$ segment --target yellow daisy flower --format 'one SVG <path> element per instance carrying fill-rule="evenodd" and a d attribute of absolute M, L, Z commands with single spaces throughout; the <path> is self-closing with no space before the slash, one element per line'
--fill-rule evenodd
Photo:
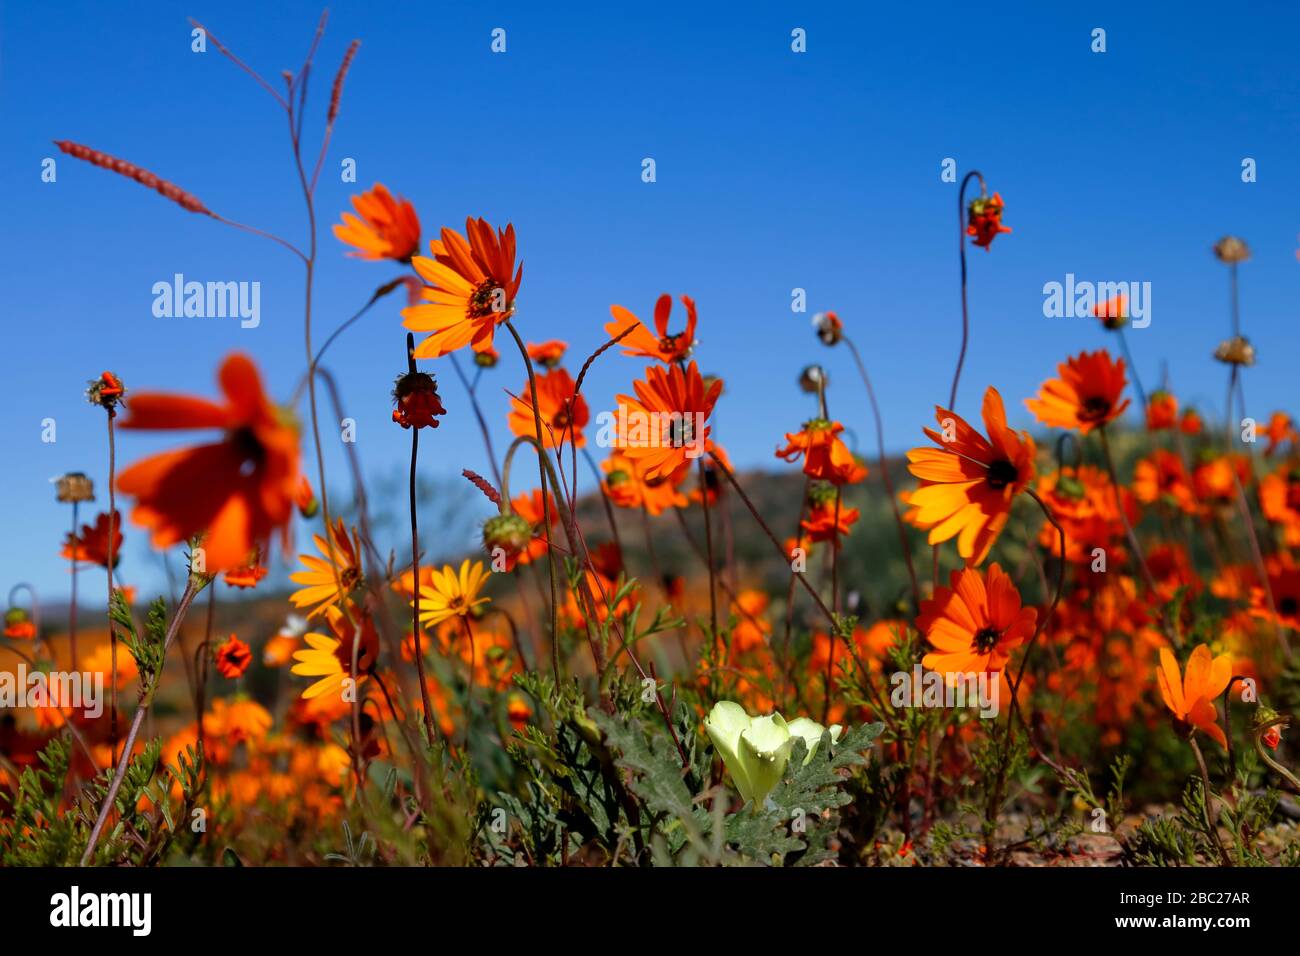
<path fill-rule="evenodd" d="M 321 678 L 302 692 L 302 698 L 310 700 L 327 694 L 341 693 L 345 680 L 350 677 L 352 660 L 352 643 L 358 629 L 337 606 L 330 606 L 324 610 L 334 637 L 311 632 L 302 635 L 308 647 L 292 654 L 296 662 L 291 671 L 294 675 Z M 366 616 L 361 623 L 361 645 L 358 655 L 358 670 L 364 675 L 372 667 L 376 657 L 378 640 L 372 621 Z M 352 607 L 353 617 L 360 615 L 359 609 Z"/>
<path fill-rule="evenodd" d="M 313 535 L 313 541 L 324 559 L 302 553 L 298 556 L 308 570 L 296 572 L 290 576 L 291 581 L 305 586 L 291 595 L 291 601 L 297 609 L 317 605 L 307 616 L 315 617 L 347 596 L 361 582 L 361 546 L 355 528 L 350 539 L 342 519 L 337 519 L 333 529 L 335 563 L 331 563 L 329 545 L 321 535 Z"/>
<path fill-rule="evenodd" d="M 490 598 L 477 596 L 487 579 L 489 573 L 482 562 L 465 559 L 457 572 L 450 564 L 432 572 L 430 585 L 421 584 L 420 621 L 425 624 L 437 624 L 456 616 L 467 616 L 472 608 L 488 602 Z"/>

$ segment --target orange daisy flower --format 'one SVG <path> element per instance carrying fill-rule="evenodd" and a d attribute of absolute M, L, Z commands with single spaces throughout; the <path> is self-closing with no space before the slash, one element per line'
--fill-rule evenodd
<path fill-rule="evenodd" d="M 1023 607 L 1014 582 L 995 562 L 988 567 L 987 578 L 976 569 L 968 568 L 951 572 L 950 587 L 940 587 L 933 598 L 923 601 L 916 625 L 935 649 L 922 659 L 923 666 L 953 676 L 966 673 L 1004 670 L 1013 649 L 1032 635 L 1037 617 L 1036 609 Z"/>
<path fill-rule="evenodd" d="M 1119 294 L 1103 302 L 1097 303 L 1093 309 L 1093 315 L 1101 320 L 1104 327 L 1110 330 L 1114 330 L 1123 326 L 1128 321 L 1128 299 L 1126 295 Z"/>
<path fill-rule="evenodd" d="M 1203 421 L 1198 412 L 1194 409 L 1189 408 L 1184 411 L 1179 422 L 1179 428 L 1182 433 L 1189 436 L 1195 436 L 1200 434 L 1203 429 Z"/>
<path fill-rule="evenodd" d="M 268 575 L 268 569 L 260 565 L 257 555 L 254 559 L 244 566 L 226 571 L 224 575 L 224 579 L 227 585 L 244 589 L 255 588 L 260 581 Z"/>
<path fill-rule="evenodd" d="M 825 419 L 813 419 L 806 422 L 800 432 L 786 434 L 787 447 L 777 449 L 776 456 L 788 462 L 804 457 L 804 473 L 814 480 L 824 480 L 836 485 L 861 481 L 867 474 L 867 469 L 858 463 L 847 447 L 838 436 L 844 429 L 843 424 Z"/>
<path fill-rule="evenodd" d="M 636 509 L 644 507 L 649 515 L 656 516 L 673 507 L 686 507 L 690 500 L 678 489 L 689 473 L 689 467 L 685 467 L 667 477 L 646 479 L 638 461 L 615 449 L 601 466 L 606 475 L 601 487 L 604 493 L 615 506 Z"/>
<path fill-rule="evenodd" d="M 1039 494 L 1050 507 L 1065 533 L 1065 558 L 1072 563 L 1089 562 L 1093 559 L 1093 548 L 1103 547 L 1115 561 L 1122 561 L 1125 552 L 1122 543 L 1125 533 L 1116 504 L 1115 491 L 1106 472 L 1093 466 L 1083 465 L 1069 473 L 1058 472 L 1044 476 L 1038 487 Z M 1061 557 L 1060 537 L 1050 523 L 1044 521 L 1038 537 L 1039 544 L 1055 556 Z M 1130 522 L 1136 523 L 1138 516 L 1128 489 L 1119 489 Z"/>
<path fill-rule="evenodd" d="M 1028 434 L 1007 428 L 1003 401 L 995 388 L 987 388 L 981 413 L 990 438 L 985 439 L 959 416 L 936 405 L 936 419 L 942 431 L 924 430 L 939 448 L 915 448 L 908 452 L 909 471 L 921 481 L 921 487 L 907 495 L 907 521 L 929 532 L 928 543 L 935 544 L 957 537 L 958 554 L 970 565 L 982 563 L 1008 519 L 1014 496 L 1026 488 L 1035 476 L 1035 444 Z"/>
<path fill-rule="evenodd" d="M 1129 400 L 1119 401 L 1126 383 L 1124 359 L 1112 360 L 1108 352 L 1103 349 L 1091 353 L 1083 352 L 1057 367 L 1060 378 L 1044 382 L 1037 398 L 1026 400 L 1025 404 L 1038 420 L 1049 427 L 1077 428 L 1083 435 L 1119 417 L 1129 405 Z"/>
<path fill-rule="evenodd" d="M 111 549 L 109 540 L 110 515 L 102 512 L 97 516 L 93 525 L 83 525 L 79 535 L 68 534 L 60 554 L 65 559 L 91 563 L 107 568 L 109 564 L 109 554 L 111 550 L 114 568 L 120 563 L 123 539 L 121 514 L 115 511 L 112 516 L 113 533 Z"/>
<path fill-rule="evenodd" d="M 411 260 L 415 271 L 430 285 L 421 292 L 424 302 L 402 309 L 405 327 L 413 331 L 432 333 L 419 344 L 414 353 L 416 358 L 436 358 L 470 344 L 477 354 L 492 348 L 495 329 L 513 314 L 522 275 L 522 265 L 515 267 L 516 242 L 513 224 L 495 232 L 485 219 L 471 219 L 466 222 L 468 241 L 459 232 L 443 227 L 440 239 L 429 242 L 433 258 L 416 256 Z"/>
<path fill-rule="evenodd" d="M 1274 621 L 1285 627 L 1300 630 L 1300 569 L 1285 553 L 1281 558 L 1269 558 L 1266 563 L 1268 590 L 1272 595 L 1276 615 L 1269 609 L 1268 594 L 1262 586 L 1251 585 L 1251 601 L 1250 614 L 1256 618 Z"/>
<path fill-rule="evenodd" d="M 1180 674 L 1177 660 L 1167 647 L 1160 647 L 1160 665 L 1156 673 L 1162 698 L 1182 730 L 1200 729 L 1226 748 L 1227 742 L 1223 731 L 1217 724 L 1217 710 L 1213 701 L 1225 691 L 1232 677 L 1232 663 L 1229 655 L 1223 654 L 1213 658 L 1207 645 L 1201 643 L 1193 651 L 1188 660 L 1185 674 Z"/>
<path fill-rule="evenodd" d="M 1293 448 L 1300 442 L 1300 436 L 1291 417 L 1284 412 L 1275 411 L 1271 416 L 1267 426 L 1263 429 L 1263 433 L 1268 439 L 1268 445 L 1265 451 L 1265 456 L 1272 456 L 1283 442 L 1289 442 Z"/>
<path fill-rule="evenodd" d="M 695 344 L 697 313 L 693 299 L 685 295 L 680 298 L 688 314 L 684 331 L 669 334 L 668 324 L 672 306 L 672 297 L 664 293 L 657 299 L 654 312 L 655 332 L 651 332 L 638 317 L 620 305 L 613 305 L 609 308 L 614 319 L 605 325 L 605 331 L 613 339 L 632 326 L 632 331 L 620 340 L 624 355 L 650 358 L 672 365 L 685 361 L 690 356 Z"/>
<path fill-rule="evenodd" d="M 1149 431 L 1157 431 L 1175 428 L 1178 422 L 1178 403 L 1176 398 L 1170 393 L 1163 391 L 1155 391 L 1149 397 L 1146 412 L 1146 426 Z"/>
<path fill-rule="evenodd" d="M 251 663 L 252 655 L 249 646 L 232 633 L 228 639 L 215 649 L 215 659 L 217 670 L 228 679 L 236 679 L 243 674 Z"/>
<path fill-rule="evenodd" d="M 327 608 L 346 598 L 359 584 L 362 578 L 361 557 L 361 545 L 355 528 L 350 538 L 342 518 L 336 518 L 333 529 L 334 561 L 330 561 L 330 546 L 322 536 L 313 534 L 313 541 L 323 558 L 301 553 L 298 557 L 308 570 L 296 572 L 289 577 L 291 581 L 305 586 L 289 597 L 295 608 L 315 606 L 308 615 L 309 619 L 324 613 Z"/>
<path fill-rule="evenodd" d="M 345 211 L 342 215 L 343 223 L 334 225 L 333 230 L 335 237 L 358 250 L 348 255 L 369 260 L 391 259 L 403 263 L 408 262 L 419 248 L 420 224 L 411 202 L 401 198 L 395 199 L 383 185 L 377 183 L 371 190 L 351 197 L 352 204 L 359 216 Z"/>
<path fill-rule="evenodd" d="M 584 447 L 586 443 L 582 429 L 589 423 L 589 412 L 585 397 L 575 393 L 576 384 L 566 369 L 558 368 L 536 377 L 536 386 L 542 424 L 542 444 L 548 448 L 555 448 L 571 440 L 577 449 Z M 536 433 L 531 386 L 526 382 L 518 398 L 513 398 L 508 423 L 512 432 L 519 437 L 535 437 Z"/>
<path fill-rule="evenodd" d="M 224 405 L 194 397 L 157 393 L 135 393 L 122 428 L 146 430 L 212 428 L 224 431 L 221 441 L 154 455 L 124 470 L 117 478 L 118 491 L 137 499 L 131 517 L 136 524 L 150 529 L 152 545 L 162 549 L 207 532 L 202 542 L 207 572 L 214 573 L 243 565 L 252 551 L 267 548 L 272 533 L 279 531 L 282 545 L 288 547 L 289 527 L 299 482 L 299 433 L 288 413 L 275 407 L 266 397 L 257 369 L 248 357 L 235 353 L 222 362 L 218 376 L 227 401 Z"/>
<path fill-rule="evenodd" d="M 567 344 L 560 340 L 549 340 L 542 343 L 529 343 L 526 347 L 530 359 L 547 369 L 554 368 L 560 364 L 567 349 Z"/>
<path fill-rule="evenodd" d="M 1262 513 L 1268 520 L 1281 528 L 1285 544 L 1289 547 L 1300 546 L 1300 467 L 1293 465 L 1283 467 L 1263 478 L 1259 484 L 1258 495 Z"/>
<path fill-rule="evenodd" d="M 1194 514 L 1198 509 L 1198 503 L 1181 458 L 1178 454 L 1164 449 L 1157 449 L 1150 455 L 1136 462 L 1133 484 L 1133 492 L 1139 501 L 1147 505 L 1163 501 L 1187 514 Z"/>
<path fill-rule="evenodd" d="M 1193 469 L 1191 481 L 1195 494 L 1201 504 L 1222 506 L 1230 504 L 1236 497 L 1236 485 L 1239 481 L 1243 489 L 1248 486 L 1251 475 L 1250 461 L 1241 454 L 1216 454 L 1205 448 L 1201 461 Z"/>
<path fill-rule="evenodd" d="M 859 509 L 850 508 L 841 501 L 837 507 L 837 494 L 831 486 L 819 485 L 810 490 L 808 517 L 799 522 L 807 535 L 807 540 L 814 542 L 830 541 L 837 550 L 840 546 L 842 537 L 850 533 L 852 526 L 858 521 Z"/>
<path fill-rule="evenodd" d="M 646 479 L 669 477 L 713 449 L 710 437 L 711 427 L 706 424 L 723 386 L 721 379 L 714 379 L 707 388 L 694 360 L 685 370 L 678 364 L 666 369 L 656 366 L 647 367 L 645 380 L 634 381 L 635 397 L 621 394 L 617 397 L 620 407 L 613 446 L 620 449 L 643 468 Z"/>

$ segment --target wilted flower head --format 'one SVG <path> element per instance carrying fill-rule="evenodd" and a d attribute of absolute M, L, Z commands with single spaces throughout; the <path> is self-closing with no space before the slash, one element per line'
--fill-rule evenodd
<path fill-rule="evenodd" d="M 1001 217 L 1004 205 L 999 193 L 995 193 L 992 197 L 982 196 L 969 203 L 967 234 L 974 237 L 974 245 L 982 247 L 988 252 L 994 238 L 1000 233 L 1009 233 L 1013 230 L 1001 224 Z"/>
<path fill-rule="evenodd" d="M 56 479 L 56 497 L 59 502 L 68 503 L 75 503 L 94 500 L 93 481 L 82 472 L 73 472 L 62 475 Z"/>
<path fill-rule="evenodd" d="M 397 378 L 393 396 L 396 407 L 392 414 L 392 419 L 404 428 L 436 428 L 439 424 L 437 416 L 447 414 L 441 402 L 434 377 L 424 372 L 413 371 L 405 373 Z"/>
<path fill-rule="evenodd" d="M 781 778 L 787 766 L 796 738 L 802 737 L 808 747 L 804 763 L 811 761 L 827 728 L 807 718 L 801 717 L 787 723 L 779 713 L 758 717 L 750 717 L 741 705 L 731 701 L 718 701 L 703 724 L 732 777 L 743 799 L 759 807 Z M 838 740 L 842 729 L 837 723 L 829 728 L 832 743 Z"/>
<path fill-rule="evenodd" d="M 1213 247 L 1214 254 L 1220 261 L 1226 264 L 1235 264 L 1249 260 L 1251 253 L 1249 248 L 1244 240 L 1234 236 L 1224 236 Z"/>
<path fill-rule="evenodd" d="M 111 371 L 104 371 L 99 378 L 90 381 L 87 391 L 87 398 L 90 403 L 99 405 L 112 413 L 125 394 L 125 388 L 117 377 Z"/>
<path fill-rule="evenodd" d="M 812 324 L 819 340 L 827 346 L 834 346 L 843 338 L 843 325 L 834 311 L 818 312 L 813 316 Z"/>
<path fill-rule="evenodd" d="M 1244 366 L 1253 366 L 1255 362 L 1255 349 L 1245 336 L 1238 335 L 1224 341 L 1215 349 L 1214 356 L 1217 360 L 1226 364 Z"/>
<path fill-rule="evenodd" d="M 820 365 L 813 364 L 805 367 L 801 372 L 799 379 L 799 385 L 802 391 L 809 393 L 816 394 L 829 384 L 828 376 Z"/>

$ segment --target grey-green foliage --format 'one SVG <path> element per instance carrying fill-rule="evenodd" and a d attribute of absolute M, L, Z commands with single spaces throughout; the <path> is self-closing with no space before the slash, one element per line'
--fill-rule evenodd
<path fill-rule="evenodd" d="M 631 788 L 654 816 L 650 824 L 654 836 L 663 840 L 670 855 L 689 849 L 693 854 L 717 862 L 746 862 L 777 865 L 810 865 L 831 857 L 830 839 L 839 825 L 837 809 L 851 800 L 843 785 L 848 771 L 867 762 L 861 752 L 869 749 L 884 727 L 879 723 L 853 728 L 833 745 L 827 731 L 810 761 L 803 738 L 796 739 L 785 773 L 760 808 L 749 805 L 723 819 L 719 834 L 708 806 L 711 794 L 704 790 L 694 794 L 686 781 L 695 774 L 689 754 L 685 770 L 676 747 L 664 729 L 637 719 L 625 720 L 592 710 L 591 714 L 619 755 L 617 764 L 631 772 Z"/>
<path fill-rule="evenodd" d="M 804 740 L 797 738 L 784 776 L 760 808 L 746 807 L 726 819 L 726 842 L 751 859 L 776 864 L 813 865 L 832 856 L 830 841 L 839 824 L 838 808 L 850 802 L 851 798 L 842 785 L 847 771 L 868 762 L 862 752 L 868 749 L 883 729 L 882 723 L 860 725 L 846 732 L 836 744 L 831 745 L 829 732 L 825 733 L 811 760 L 805 762 L 807 751 Z"/>

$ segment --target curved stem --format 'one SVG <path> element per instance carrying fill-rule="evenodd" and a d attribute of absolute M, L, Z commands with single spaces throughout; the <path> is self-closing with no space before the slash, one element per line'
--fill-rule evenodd
<path fill-rule="evenodd" d="M 957 390 L 967 350 L 969 335 L 969 323 L 967 297 L 966 227 L 966 208 L 964 197 L 966 188 L 972 177 L 979 180 L 982 193 L 986 191 L 985 182 L 979 171 L 973 170 L 964 177 L 960 186 L 958 199 L 959 249 L 961 287 L 962 331 L 961 345 L 951 387 L 948 408 L 955 411 Z"/>
<path fill-rule="evenodd" d="M 514 338 L 527 369 L 535 428 L 536 446 L 539 462 L 539 482 L 541 487 L 543 531 L 547 547 L 550 587 L 550 634 L 552 645 L 552 660 L 555 678 L 558 684 L 560 673 L 558 617 L 558 590 L 556 557 L 552 541 L 549 518 L 549 506 L 546 473 L 549 467 L 549 457 L 545 449 L 535 372 L 525 344 L 510 321 L 506 320 L 504 324 Z M 557 486 L 555 493 L 562 503 L 562 496 Z"/>
<path fill-rule="evenodd" d="M 113 777 L 79 863 L 83 867 L 89 864 L 126 773 L 133 748 L 146 714 L 149 710 L 161 675 L 161 662 L 165 662 L 167 651 L 174 641 L 181 625 L 199 589 L 195 584 L 194 578 L 190 577 L 164 639 L 159 674 L 154 675 L 154 683 L 143 696 L 136 711 Z"/>
<path fill-rule="evenodd" d="M 430 744 L 435 740 L 431 702 L 424 671 L 422 632 L 420 617 L 421 587 L 420 578 L 420 554 L 417 509 L 417 468 L 419 427 L 414 425 L 411 429 L 411 449 L 409 475 L 409 503 L 412 555 L 412 567 L 413 579 L 412 624 L 416 666 L 426 731 Z M 413 334 L 408 332 L 406 341 L 408 364 L 408 374 L 416 374 Z"/>
<path fill-rule="evenodd" d="M 698 470 L 703 518 L 708 569 L 708 580 L 710 615 L 710 628 L 709 641 L 716 641 L 718 636 L 718 620 L 715 577 L 716 578 L 711 515 L 709 504 L 709 492 L 704 459 L 702 455 L 698 460 Z"/>
<path fill-rule="evenodd" d="M 115 411 L 110 407 L 106 409 L 108 454 L 108 482 L 109 504 L 107 571 L 107 587 L 109 607 L 109 625 L 112 684 L 110 707 L 110 760 L 116 760 L 116 749 L 118 738 L 118 668 L 117 657 L 118 645 L 117 632 L 112 620 L 112 605 L 114 565 L 116 561 L 115 536 L 116 528 L 115 467 L 115 438 L 114 425 Z"/>
<path fill-rule="evenodd" d="M 1222 843 L 1216 820 L 1217 815 L 1212 810 L 1213 797 L 1207 767 L 1201 751 L 1197 743 L 1193 734 L 1187 738 L 1196 759 L 1203 785 L 1203 802 L 1207 829 L 1218 852 L 1223 865 L 1229 867 L 1233 866 L 1232 861 Z"/>

